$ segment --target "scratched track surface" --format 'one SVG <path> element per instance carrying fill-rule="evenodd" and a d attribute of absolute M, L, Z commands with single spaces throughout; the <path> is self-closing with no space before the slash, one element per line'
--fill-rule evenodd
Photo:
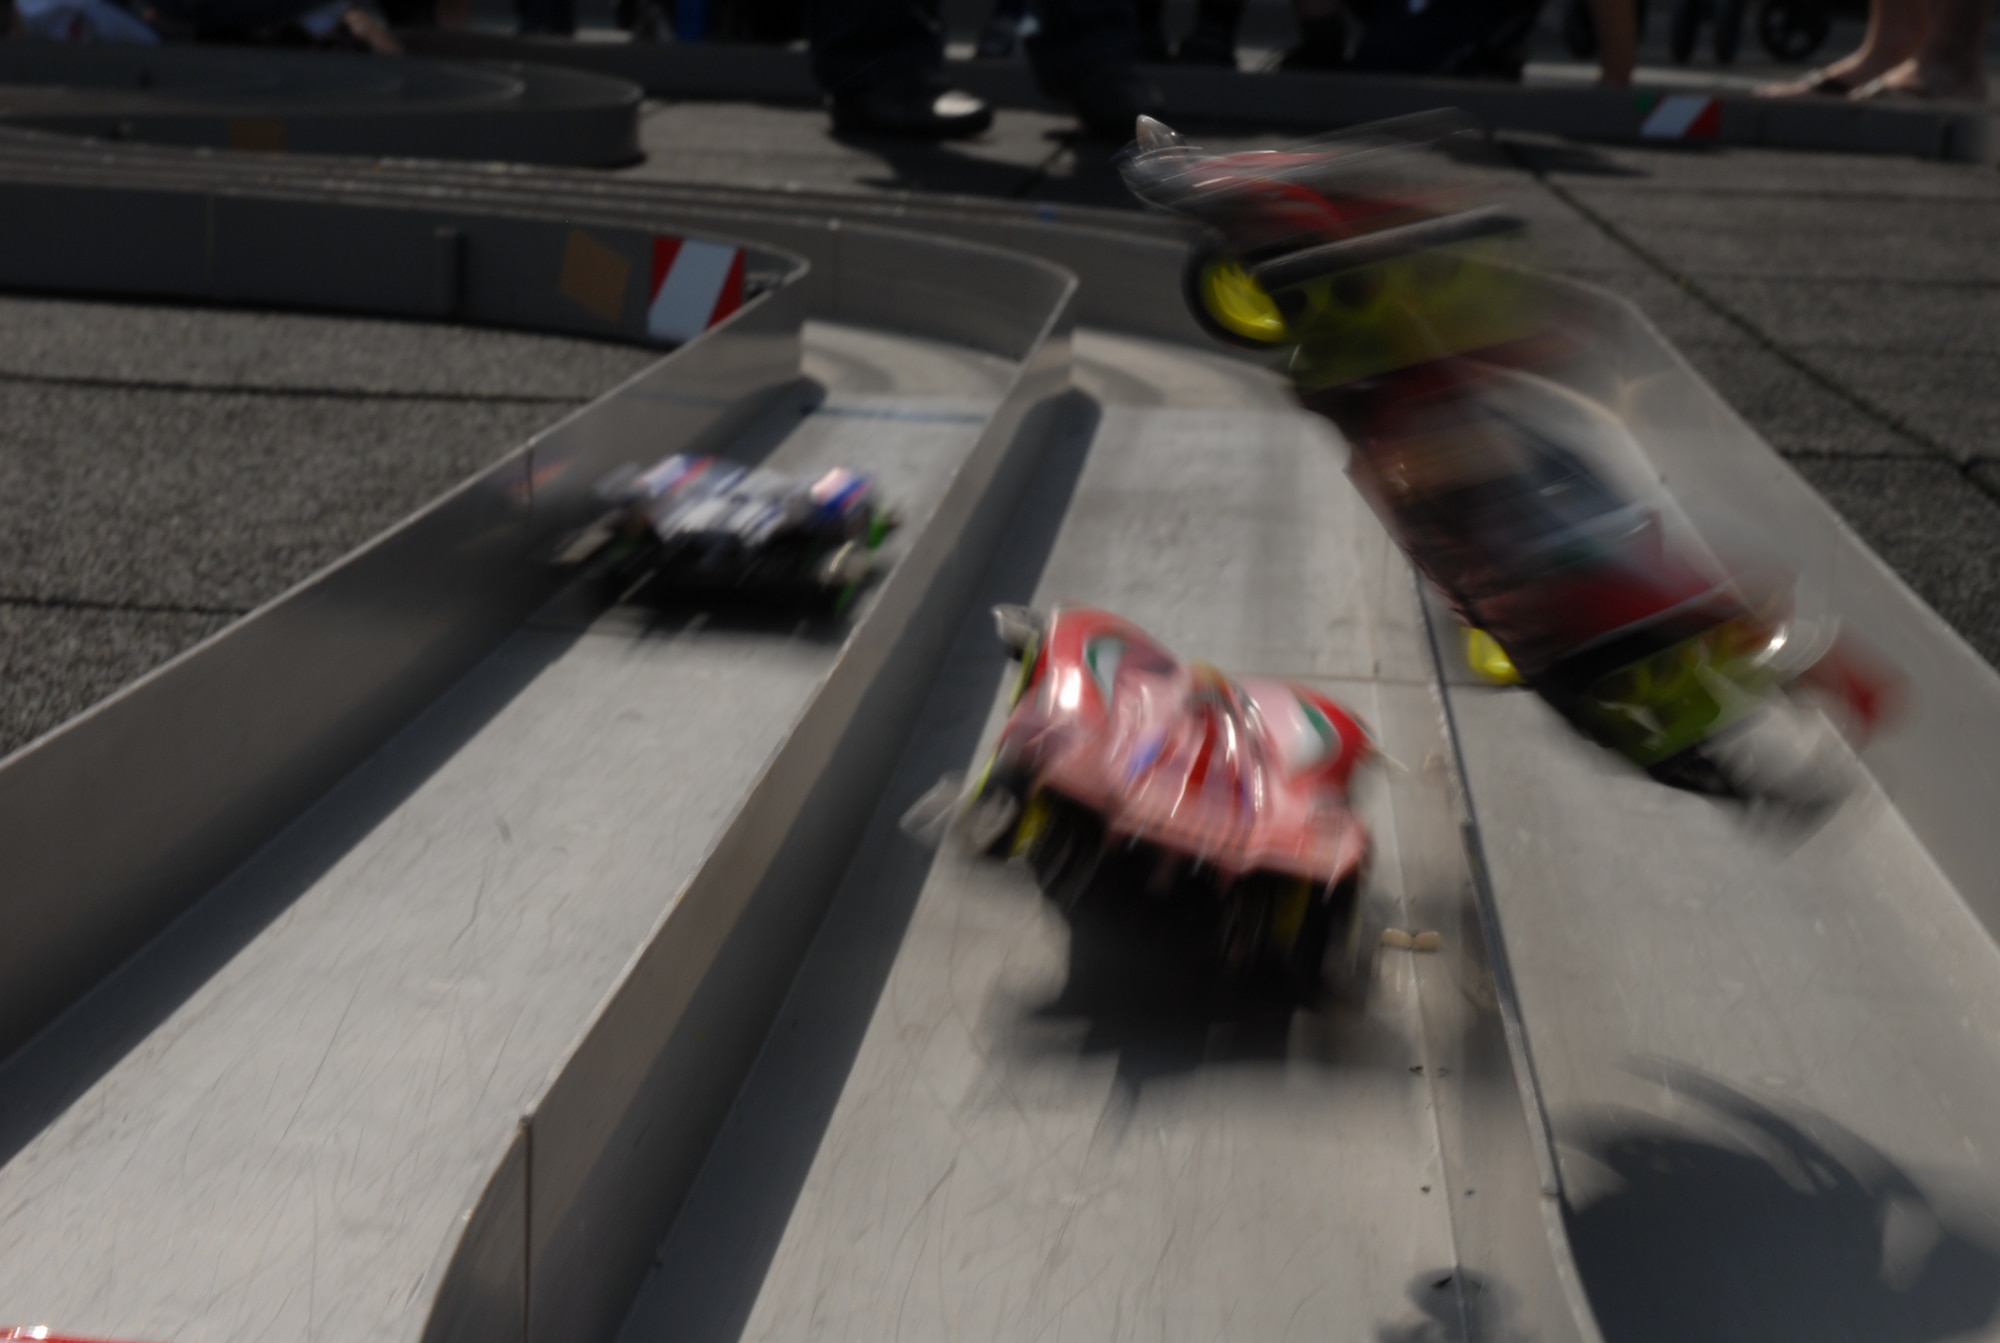
<path fill-rule="evenodd" d="M 560 600 L 104 986 L 0 1069 L 0 1300 L 11 1315 L 87 1335 L 200 1342 L 414 1336 L 437 1254 L 493 1151 L 703 853 L 830 663 L 837 641 L 775 620 L 718 626 L 621 607 L 586 621 Z M 740 450 L 798 471 L 839 463 L 882 471 L 915 530 L 998 399 L 1007 366 L 987 357 L 854 330 L 808 327 L 806 369 L 826 395 L 781 408 L 748 432 Z"/>
<path fill-rule="evenodd" d="M 1365 1019 L 1241 1017 L 1188 1001 L 1132 957 L 1073 961 L 1068 929 L 1019 868 L 986 865 L 948 847 L 935 858 L 881 824 L 851 872 L 771 1041 L 625 1325 L 623 1340 L 1304 1339 L 1443 1336 L 1407 1295 L 1413 1280 L 1454 1260 L 1408 959 L 1384 963 Z M 1025 582 L 1037 601 L 1087 598 L 1134 617 L 1171 645 L 1234 669 L 1315 678 L 1372 718 L 1417 689 L 1411 666 L 1386 653 L 1373 591 L 1409 596 L 1406 572 L 1359 508 L 1329 435 L 1288 407 L 1275 383 L 1213 357 L 1133 341 L 1081 337 L 1079 380 L 1103 409 L 1045 567 Z M 941 766 L 969 769 L 1001 718 L 1002 656 L 989 639 L 966 639 L 891 797 L 923 787 Z M 1370 898 L 1392 917 L 1400 895 L 1390 772 L 1374 773 L 1363 806 L 1381 844 Z"/>
<path fill-rule="evenodd" d="M 2000 1338 L 2000 952 L 1880 793 L 1870 788 L 1809 837 L 1761 832 L 1735 813 L 1612 768 L 1526 696 L 1463 689 L 1455 697 L 1472 789 L 1547 1103 L 1557 1128 L 1576 1257 L 1607 1338 L 1638 1343 L 1845 1343 Z"/>

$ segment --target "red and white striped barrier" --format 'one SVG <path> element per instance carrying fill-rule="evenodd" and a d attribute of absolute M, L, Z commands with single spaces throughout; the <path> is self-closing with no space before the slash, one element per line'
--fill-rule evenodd
<path fill-rule="evenodd" d="M 655 238 L 647 322 L 648 334 L 659 340 L 684 341 L 693 338 L 741 308 L 744 294 L 744 258 L 741 248 L 713 242 L 662 236 Z"/>
<path fill-rule="evenodd" d="M 1677 140 L 1713 139 L 1718 137 L 1721 125 L 1720 100 L 1714 96 L 1699 94 L 1668 94 L 1662 96 L 1646 113 L 1639 130 L 1641 138 Z"/>

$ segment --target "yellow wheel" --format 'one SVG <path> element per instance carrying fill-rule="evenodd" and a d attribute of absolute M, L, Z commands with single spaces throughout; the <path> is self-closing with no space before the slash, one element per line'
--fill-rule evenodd
<path fill-rule="evenodd" d="M 1013 832 L 1010 857 L 1024 857 L 1030 854 L 1047 833 L 1054 819 L 1054 811 L 1046 794 L 1038 791 L 1028 798 Z"/>
<path fill-rule="evenodd" d="M 1209 335 L 1226 343 L 1253 349 L 1270 349 L 1290 343 L 1293 337 L 1278 305 L 1248 272 L 1239 259 L 1225 252 L 1217 238 L 1209 237 L 1197 241 L 1191 249 L 1183 276 L 1185 297 L 1193 316 Z"/>
<path fill-rule="evenodd" d="M 1465 633 L 1465 655 L 1469 669 L 1477 676 L 1493 685 L 1518 685 L 1522 678 L 1506 652 L 1491 635 L 1480 629 L 1466 628 Z"/>

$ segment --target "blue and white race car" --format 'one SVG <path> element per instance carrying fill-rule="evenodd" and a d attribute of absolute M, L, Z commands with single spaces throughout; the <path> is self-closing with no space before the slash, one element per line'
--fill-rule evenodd
<path fill-rule="evenodd" d="M 675 454 L 642 472 L 628 467 L 601 481 L 597 493 L 611 508 L 565 548 L 558 562 L 575 565 L 598 560 L 608 580 L 624 591 L 648 576 L 667 589 L 752 589 L 769 593 L 822 594 L 845 601 L 873 574 L 876 551 L 895 524 L 894 514 L 878 502 L 871 477 L 835 467 L 812 479 L 792 477 L 706 455 Z"/>

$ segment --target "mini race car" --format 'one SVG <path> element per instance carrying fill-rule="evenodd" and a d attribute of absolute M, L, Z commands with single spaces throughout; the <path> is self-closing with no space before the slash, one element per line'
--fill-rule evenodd
<path fill-rule="evenodd" d="M 1232 679 L 1208 664 L 1180 662 L 1133 624 L 1102 610 L 1063 606 L 1043 614 L 1012 606 L 995 610 L 1001 636 L 1021 664 L 1012 708 L 988 766 L 963 803 L 962 826 L 973 847 L 993 856 L 1024 856 L 1044 889 L 1067 913 L 1092 894 L 1101 867 L 1111 858 L 1151 895 L 1186 900 L 1210 935 L 1214 964 L 1226 977 L 1264 979 L 1297 1003 L 1317 996 L 1334 947 L 1334 988 L 1355 990 L 1366 971 L 1369 941 L 1362 936 L 1360 886 L 1372 850 L 1368 831 L 1349 806 L 1348 783 L 1374 749 L 1361 724 L 1335 701 L 1301 684 L 1258 678 Z"/>
<path fill-rule="evenodd" d="M 1290 376 L 1301 393 L 1339 385 L 1534 336 L 1542 330 L 1540 291 L 1531 274 L 1510 262 L 1522 221 L 1500 208 L 1474 204 L 1426 179 L 1414 150 L 1455 138 L 1471 128 L 1452 113 L 1430 113 L 1390 121 L 1286 149 L 1206 154 L 1151 117 L 1139 117 L 1136 142 L 1120 162 L 1124 181 L 1142 201 L 1205 226 L 1187 253 L 1181 284 L 1190 313 L 1210 336 L 1238 347 L 1291 353 Z"/>
<path fill-rule="evenodd" d="M 1335 423 L 1350 446 L 1349 477 L 1403 550 L 1471 631 L 1472 660 L 1496 680 L 1521 682 L 1586 737 L 1673 787 L 1807 815 L 1823 814 L 1847 787 L 1837 745 L 1822 728 L 1821 709 L 1832 709 L 1857 740 L 1875 729 L 1896 696 L 1895 678 L 1829 623 L 1798 619 L 1788 582 L 1723 568 L 1700 546 L 1670 533 L 1655 503 L 1623 494 L 1585 440 L 1566 441 L 1509 400 L 1508 389 L 1587 344 L 1590 333 L 1557 321 L 1543 284 L 1497 249 L 1519 224 L 1498 210 L 1471 204 L 1426 179 L 1423 151 L 1462 129 L 1447 115 L 1392 121 L 1287 150 L 1207 155 L 1143 116 L 1121 171 L 1141 199 L 1208 226 L 1188 253 L 1183 292 L 1198 322 L 1223 341 L 1284 351 L 1299 403 Z"/>
<path fill-rule="evenodd" d="M 647 575 L 670 590 L 748 589 L 770 593 L 827 596 L 843 606 L 872 574 L 876 551 L 896 522 L 893 513 L 878 503 L 870 477 L 836 468 L 807 481 L 705 455 L 676 454 L 641 472 L 628 468 L 605 478 L 597 492 L 611 508 L 563 549 L 557 563 L 572 566 L 598 561 L 608 584 L 622 592 Z"/>

